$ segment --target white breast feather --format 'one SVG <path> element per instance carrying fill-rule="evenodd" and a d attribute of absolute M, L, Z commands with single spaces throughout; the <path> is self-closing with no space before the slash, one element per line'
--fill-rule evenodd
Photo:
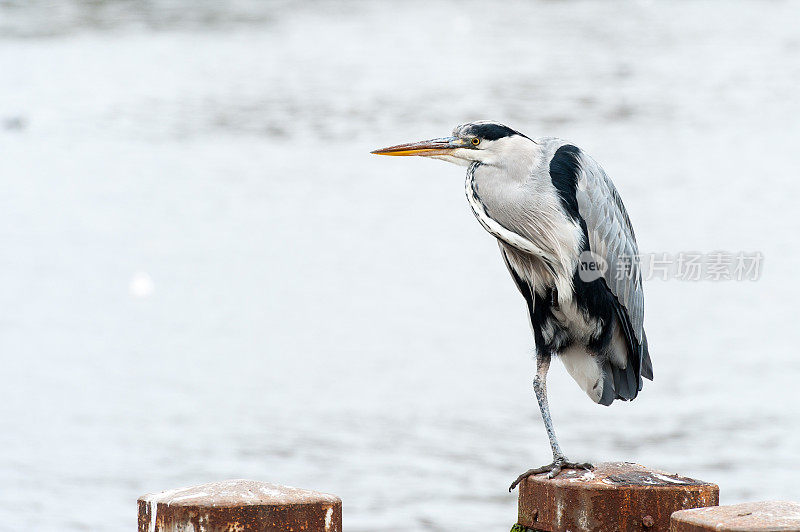
<path fill-rule="evenodd" d="M 529 255 L 538 260 L 531 261 L 511 253 L 509 258 L 513 268 L 539 293 L 549 287 L 557 287 L 559 301 L 567 302 L 571 300 L 573 291 L 572 276 L 578 261 L 579 250 L 583 242 L 582 229 L 573 221 L 567 218 L 554 206 L 559 200 L 548 191 L 542 191 L 532 197 L 530 201 L 540 203 L 524 215 L 524 222 L 527 228 L 525 236 L 506 227 L 487 214 L 483 204 L 476 194 L 474 184 L 475 175 L 472 169 L 466 173 L 465 192 L 472 211 L 485 230 L 515 250 Z M 542 260 L 552 265 L 552 270 L 545 265 Z"/>

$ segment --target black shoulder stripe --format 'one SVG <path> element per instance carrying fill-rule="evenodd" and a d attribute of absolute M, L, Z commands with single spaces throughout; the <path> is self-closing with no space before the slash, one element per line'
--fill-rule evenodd
<path fill-rule="evenodd" d="M 564 145 L 557 150 L 550 162 L 549 170 L 552 183 L 558 192 L 563 206 L 570 216 L 575 220 L 581 220 L 576 193 L 577 181 L 581 171 L 580 162 L 580 149 L 573 145 Z"/>

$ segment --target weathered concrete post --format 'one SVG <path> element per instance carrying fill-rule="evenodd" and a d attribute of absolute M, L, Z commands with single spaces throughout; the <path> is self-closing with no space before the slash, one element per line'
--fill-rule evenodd
<path fill-rule="evenodd" d="M 703 532 L 707 531 L 720 532 L 800 532 L 800 503 L 780 501 L 765 501 L 679 511 L 673 514 L 671 520 L 671 532 Z"/>
<path fill-rule="evenodd" d="M 648 469 L 636 463 L 600 463 L 592 471 L 566 470 L 552 480 L 543 475 L 531 476 L 519 485 L 519 505 L 517 530 L 589 532 L 593 531 L 614 532 L 642 531 L 653 532 L 669 532 L 671 514 L 678 510 L 716 505 L 719 499 L 719 488 L 713 484 L 660 471 Z"/>
<path fill-rule="evenodd" d="M 342 510 L 341 499 L 333 495 L 249 480 L 228 480 L 184 488 L 177 489 L 141 496 L 138 501 L 138 532 L 283 532 L 287 531 L 322 532 L 341 532 Z"/>

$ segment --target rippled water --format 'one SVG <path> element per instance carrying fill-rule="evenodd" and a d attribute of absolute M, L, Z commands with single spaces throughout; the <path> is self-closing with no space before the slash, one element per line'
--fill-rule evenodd
<path fill-rule="evenodd" d="M 463 169 L 432 161 L 370 157 L 372 148 L 445 134 L 458 123 L 483 117 L 502 120 L 530 134 L 570 138 L 602 162 L 624 196 L 643 251 L 762 251 L 763 275 L 758 282 L 646 282 L 647 325 L 656 376 L 635 402 L 603 408 L 591 403 L 557 364 L 551 373 L 551 406 L 563 448 L 575 459 L 635 461 L 720 483 L 722 502 L 800 497 L 796 476 L 800 450 L 797 337 L 798 192 L 800 123 L 800 10 L 792 2 L 511 2 L 394 3 L 190 2 L 0 2 L 0 265 L 4 274 L 0 319 L 0 530 L 133 530 L 138 496 L 146 492 L 228 478 L 245 477 L 329 491 L 343 497 L 345 530 L 504 530 L 515 522 L 515 497 L 505 487 L 522 469 L 548 461 L 549 450 L 531 388 L 533 346 L 523 306 L 491 239 L 475 221 L 463 196 Z"/>

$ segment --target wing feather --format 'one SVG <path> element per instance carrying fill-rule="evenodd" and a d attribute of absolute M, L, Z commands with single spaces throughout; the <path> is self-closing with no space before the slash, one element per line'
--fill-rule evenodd
<path fill-rule="evenodd" d="M 652 380 L 652 368 L 644 328 L 644 300 L 638 248 L 633 228 L 626 210 L 615 187 L 604 171 L 592 158 L 581 152 L 580 159 L 581 170 L 576 185 L 576 195 L 579 213 L 585 222 L 589 249 L 604 259 L 607 265 L 603 277 L 607 287 L 615 297 L 619 306 L 618 313 L 629 348 L 636 373 Z"/>

